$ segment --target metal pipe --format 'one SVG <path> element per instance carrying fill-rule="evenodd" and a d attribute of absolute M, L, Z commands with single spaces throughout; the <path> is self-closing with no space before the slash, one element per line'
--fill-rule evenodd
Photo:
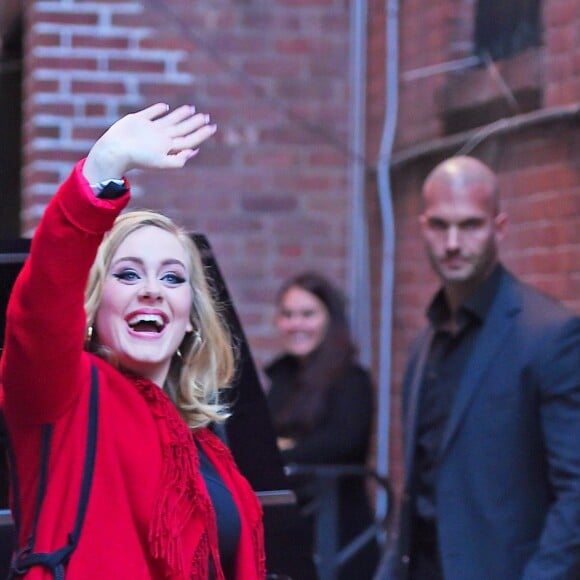
<path fill-rule="evenodd" d="M 392 190 L 390 180 L 390 165 L 396 129 L 398 110 L 398 16 L 399 4 L 398 0 L 386 0 L 386 69 L 385 73 L 386 89 L 385 118 L 377 168 L 379 195 L 383 234 L 381 274 L 380 330 L 379 371 L 376 470 L 386 478 L 389 472 L 390 410 L 392 327 L 395 240 L 393 207 L 392 202 Z M 388 509 L 386 493 L 377 493 L 376 513 L 379 520 L 385 517 Z"/>
<path fill-rule="evenodd" d="M 405 72 L 401 74 L 402 81 L 411 81 L 439 74 L 476 67 L 483 63 L 482 62 L 481 58 L 477 56 L 464 57 L 465 58 L 448 61 L 414 69 Z"/>
<path fill-rule="evenodd" d="M 359 358 L 362 365 L 368 368 L 372 367 L 370 270 L 364 182 L 365 176 L 365 147 L 366 85 L 367 15 L 367 0 L 351 2 L 351 47 L 350 70 L 352 93 L 352 104 L 351 123 L 352 129 L 351 184 L 351 229 L 349 298 L 350 324 L 353 336 L 359 348 Z"/>

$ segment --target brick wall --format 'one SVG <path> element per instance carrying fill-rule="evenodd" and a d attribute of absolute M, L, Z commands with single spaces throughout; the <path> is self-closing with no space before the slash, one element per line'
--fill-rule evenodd
<path fill-rule="evenodd" d="M 187 169 L 172 175 L 135 174 L 136 197 L 133 204 L 164 210 L 188 227 L 206 233 L 216 253 L 259 365 L 275 352 L 277 345 L 271 322 L 273 292 L 285 276 L 305 267 L 317 268 L 344 285 L 348 268 L 349 222 L 349 136 L 348 53 L 349 3 L 342 0 L 202 1 L 189 3 L 173 0 L 114 1 L 44 0 L 27 4 L 23 231 L 30 235 L 55 187 L 94 139 L 115 117 L 160 99 L 173 105 L 190 101 L 211 114 L 220 127 L 217 135 Z M 512 217 L 511 231 L 502 248 L 505 261 L 515 272 L 580 311 L 580 273 L 578 141 L 576 124 L 569 118 L 498 135 L 472 150 L 499 170 L 506 208 Z M 447 74 L 411 75 L 427 67 L 471 55 L 474 0 L 449 0 L 433 4 L 413 0 L 400 3 L 400 99 L 395 155 L 404 155 L 418 145 L 436 144 L 450 124 L 446 116 L 451 110 L 469 121 L 492 101 L 502 102 L 502 88 L 485 72 L 468 69 Z M 456 146 L 410 157 L 394 169 L 397 252 L 393 358 L 392 465 L 395 484 L 400 484 L 400 379 L 410 341 L 423 322 L 423 310 L 437 284 L 424 257 L 416 222 L 420 184 L 427 172 Z M 544 1 L 544 48 L 509 62 L 498 63 L 498 70 L 517 97 L 534 96 L 525 106 L 543 110 L 580 101 L 578 49 L 573 39 L 580 15 L 574 0 Z M 377 159 L 383 121 L 385 50 L 385 2 L 369 2 L 366 160 L 371 164 Z M 373 306 L 379 311 L 378 294 L 381 230 L 375 174 L 371 168 L 366 175 L 374 287 Z"/>
<path fill-rule="evenodd" d="M 396 221 L 395 290 L 393 328 L 393 362 L 391 422 L 391 471 L 396 491 L 401 491 L 402 473 L 400 405 L 401 401 L 401 379 L 410 343 L 424 323 L 424 310 L 438 284 L 426 260 L 416 218 L 420 210 L 419 195 L 423 179 L 436 163 L 459 150 L 470 137 L 450 144 L 444 133 L 449 110 L 463 111 L 462 123 L 483 114 L 497 115 L 500 90 L 488 71 L 470 68 L 452 73 L 420 76 L 410 81 L 405 73 L 470 55 L 474 1 L 448 1 L 440 3 L 403 2 L 400 6 L 400 107 L 392 178 Z M 579 138 L 577 119 L 574 112 L 539 123 L 523 123 L 524 129 L 516 125 L 530 110 L 509 112 L 513 119 L 513 128 L 485 139 L 472 139 L 469 152 L 490 164 L 499 173 L 504 206 L 510 217 L 509 233 L 502 245 L 502 258 L 510 269 L 540 289 L 562 300 L 575 311 L 580 312 L 580 167 L 577 156 Z M 540 101 L 537 110 L 548 113 L 556 107 L 577 104 L 580 100 L 578 49 L 573 40 L 580 17 L 578 4 L 570 0 L 549 0 L 544 2 L 544 47 L 496 65 L 506 84 L 525 107 L 531 108 Z M 377 6 L 377 18 L 371 26 L 368 90 L 372 98 L 369 108 L 368 146 L 372 156 L 378 147 L 382 120 L 381 107 L 384 102 L 384 51 L 380 50 L 384 31 L 382 7 Z M 376 184 L 371 175 L 368 190 L 370 204 L 376 204 Z M 380 225 L 375 222 L 371 235 L 380 244 Z M 378 281 L 380 273 L 376 267 L 373 275 Z M 381 306 L 374 295 L 375 309 Z"/>
<path fill-rule="evenodd" d="M 170 104 L 191 103 L 211 114 L 219 133 L 186 169 L 174 174 L 133 174 L 136 195 L 131 205 L 163 210 L 191 229 L 205 233 L 213 247 L 259 364 L 273 355 L 277 346 L 272 325 L 274 290 L 287 275 L 306 267 L 323 271 L 342 285 L 346 279 L 349 227 L 348 88 L 348 37 L 349 15 L 347 2 L 333 0 L 301 2 L 276 0 L 270 2 L 149 0 L 133 1 L 45 0 L 27 4 L 25 179 L 23 198 L 23 231 L 30 235 L 55 187 L 108 124 L 125 113 L 162 99 Z"/>

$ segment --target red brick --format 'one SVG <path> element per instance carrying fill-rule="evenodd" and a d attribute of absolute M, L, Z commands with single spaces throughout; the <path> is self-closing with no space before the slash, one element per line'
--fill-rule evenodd
<path fill-rule="evenodd" d="M 289 59 L 274 59 L 265 55 L 258 55 L 250 57 L 246 57 L 242 67 L 245 72 L 253 76 L 266 77 L 281 77 L 296 76 L 302 73 L 304 69 L 303 63 Z"/>
<path fill-rule="evenodd" d="M 69 118 L 74 116 L 74 106 L 69 102 L 53 102 L 55 103 L 46 102 L 42 103 L 36 102 L 31 105 L 28 113 L 32 115 L 50 115 L 59 116 L 65 118 Z"/>
<path fill-rule="evenodd" d="M 127 38 L 123 36 L 102 35 L 72 34 L 71 44 L 73 48 L 92 48 L 118 50 L 128 49 L 129 43 Z"/>
<path fill-rule="evenodd" d="M 126 88 L 124 83 L 118 81 L 98 80 L 87 81 L 81 80 L 75 80 L 73 79 L 71 83 L 71 89 L 74 94 L 90 94 L 113 95 L 122 95 L 126 93 Z"/>
<path fill-rule="evenodd" d="M 163 73 L 166 69 L 166 63 L 161 60 L 155 60 L 140 58 L 139 59 L 133 58 L 109 58 L 107 61 L 109 70 L 115 72 L 124 71 L 132 73 Z"/>
<path fill-rule="evenodd" d="M 55 47 L 60 45 L 62 40 L 60 35 L 56 33 L 41 33 L 37 32 L 34 36 L 34 42 L 35 46 L 40 47 Z"/>
<path fill-rule="evenodd" d="M 106 109 L 104 104 L 96 102 L 94 103 L 89 102 L 84 105 L 84 112 L 85 116 L 90 117 L 104 117 L 106 113 Z"/>
<path fill-rule="evenodd" d="M 34 94 L 47 93 L 57 93 L 59 86 L 59 81 L 56 79 L 41 79 L 36 78 L 32 79 L 27 79 L 27 90 Z"/>
<path fill-rule="evenodd" d="M 57 171 L 44 170 L 40 170 L 36 169 L 27 173 L 26 178 L 28 181 L 36 183 L 52 183 L 57 184 L 60 176 Z"/>
<path fill-rule="evenodd" d="M 35 127 L 35 136 L 38 138 L 42 138 L 57 139 L 61 136 L 61 132 L 60 127 L 53 125 L 43 125 Z"/>
<path fill-rule="evenodd" d="M 262 213 L 284 213 L 294 211 L 297 207 L 297 201 L 295 197 L 281 194 L 260 195 L 244 194 L 241 199 L 241 205 L 242 209 L 249 212 Z"/>
<path fill-rule="evenodd" d="M 40 22 L 47 23 L 65 25 L 82 25 L 87 26 L 96 25 L 98 21 L 98 15 L 94 13 L 74 12 L 76 11 L 67 12 L 33 11 L 33 22 L 36 23 Z"/>
<path fill-rule="evenodd" d="M 74 57 L 70 56 L 64 57 L 57 57 L 51 56 L 39 57 L 37 56 L 32 59 L 32 65 L 37 69 L 46 69 L 66 71 L 76 70 L 83 71 L 93 71 L 98 69 L 98 63 L 96 59 L 91 57 Z"/>

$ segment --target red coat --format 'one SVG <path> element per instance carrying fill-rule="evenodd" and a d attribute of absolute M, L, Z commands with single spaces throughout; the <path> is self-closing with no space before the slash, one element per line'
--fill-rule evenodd
<path fill-rule="evenodd" d="M 5 346 L 0 368 L 6 418 L 16 457 L 21 500 L 22 527 L 18 544 L 24 546 L 31 529 L 39 469 L 41 425 L 54 423 L 47 489 L 38 526 L 35 551 L 51 551 L 65 545 L 76 515 L 83 461 L 85 456 L 91 359 L 97 366 L 99 377 L 99 413 L 96 464 L 82 535 L 66 569 L 68 580 L 129 580 L 202 578 L 193 558 L 200 553 L 207 563 L 209 552 L 216 553 L 215 515 L 199 470 L 196 446 L 173 405 L 168 405 L 169 420 L 159 419 L 158 408 L 142 393 L 153 385 L 144 379 L 130 379 L 107 363 L 83 350 L 85 326 L 84 291 L 88 273 L 103 235 L 129 200 L 128 193 L 115 201 L 96 198 L 81 173 L 81 161 L 49 204 L 32 242 L 31 253 L 15 285 L 8 307 Z M 265 578 L 261 509 L 252 488 L 236 468 L 229 450 L 208 429 L 197 429 L 194 435 L 231 491 L 242 521 L 235 578 L 246 580 Z M 187 509 L 172 516 L 158 512 L 160 491 L 175 495 L 174 486 L 163 487 L 163 431 L 176 416 L 181 421 L 176 432 L 187 434 L 183 448 L 192 466 Z M 29 579 L 50 578 L 49 572 L 38 565 L 25 576 Z M 160 531 L 174 536 L 171 541 L 151 537 Z M 155 397 L 165 404 L 163 392 L 156 387 Z"/>

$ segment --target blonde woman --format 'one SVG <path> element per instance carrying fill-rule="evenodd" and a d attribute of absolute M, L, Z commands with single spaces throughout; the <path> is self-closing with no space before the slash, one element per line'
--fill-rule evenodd
<path fill-rule="evenodd" d="M 265 577 L 261 508 L 249 484 L 239 472 L 229 451 L 207 426 L 226 417 L 218 395 L 231 378 L 234 363 L 229 335 L 216 311 L 204 274 L 200 256 L 187 235 L 165 216 L 145 210 L 119 214 L 129 201 L 130 191 L 125 175 L 132 168 L 180 169 L 217 130 L 208 117 L 185 105 L 172 111 L 162 103 L 119 119 L 93 146 L 86 160 L 79 162 L 47 208 L 32 243 L 30 256 L 16 283 L 8 306 L 6 339 L 1 369 L 3 404 L 13 451 L 13 508 L 19 529 L 18 549 L 13 560 L 13 573 L 25 578 L 114 579 L 256 579 Z"/>

